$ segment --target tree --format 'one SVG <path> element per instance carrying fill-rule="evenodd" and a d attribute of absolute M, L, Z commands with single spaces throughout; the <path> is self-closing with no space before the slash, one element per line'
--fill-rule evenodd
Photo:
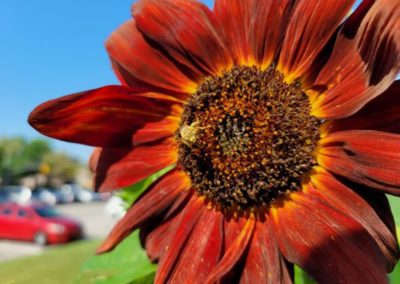
<path fill-rule="evenodd" d="M 59 152 L 49 152 L 43 156 L 42 162 L 48 166 L 48 173 L 49 177 L 56 178 L 62 182 L 62 183 L 74 181 L 77 173 L 81 166 L 78 161 L 71 158 L 67 155 L 63 153 Z"/>
<path fill-rule="evenodd" d="M 5 184 L 10 184 L 17 183 L 18 179 L 27 175 L 40 173 L 59 180 L 61 182 L 74 181 L 77 172 L 81 166 L 79 162 L 71 158 L 66 154 L 59 152 L 54 152 L 48 141 L 43 139 L 34 139 L 30 141 L 20 137 L 14 138 L 0 138 L 0 183 Z"/>
<path fill-rule="evenodd" d="M 0 141 L 0 171 L 2 182 L 6 184 L 12 182 L 15 172 L 18 168 L 18 163 L 16 163 L 16 159 L 20 156 L 23 150 L 26 145 L 26 141 L 21 138 L 2 138 Z"/>

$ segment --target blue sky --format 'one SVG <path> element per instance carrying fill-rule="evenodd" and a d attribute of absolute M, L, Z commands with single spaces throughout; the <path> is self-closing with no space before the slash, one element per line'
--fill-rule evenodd
<path fill-rule="evenodd" d="M 116 28 L 130 17 L 130 7 L 133 0 L 119 0 L 115 1 L 103 0 L 96 1 L 68 0 L 15 0 L 1 2 L 2 15 L 0 19 L 0 34 L 2 38 L 0 48 L 0 95 L 2 100 L 0 106 L 0 136 L 10 136 L 21 135 L 29 138 L 42 137 L 25 122 L 30 111 L 37 105 L 47 100 L 69 94 L 106 85 L 118 83 L 111 69 L 107 55 L 104 48 L 104 41 Z M 58 149 L 66 151 L 79 158 L 85 160 L 90 156 L 91 148 L 85 146 L 52 140 L 52 144 Z M 213 0 L 206 0 L 205 4 L 212 5 Z"/>
<path fill-rule="evenodd" d="M 42 137 L 26 123 L 27 116 L 33 108 L 44 101 L 65 95 L 110 84 L 118 83 L 111 69 L 107 55 L 104 48 L 104 42 L 111 32 L 130 17 L 131 0 L 106 1 L 58 0 L 14 0 L 12 1 L 1 1 L 0 34 L 2 38 L 0 48 L 0 94 L 1 98 L 0 111 L 0 136 L 10 136 L 21 135 L 29 138 Z M 81 145 L 52 140 L 52 144 L 58 149 L 67 151 L 76 157 L 86 160 L 90 154 L 92 148 Z"/>

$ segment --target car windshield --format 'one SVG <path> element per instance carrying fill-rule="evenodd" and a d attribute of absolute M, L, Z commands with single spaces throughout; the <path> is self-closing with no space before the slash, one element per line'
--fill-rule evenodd
<path fill-rule="evenodd" d="M 49 207 L 38 207 L 34 209 L 37 213 L 39 216 L 47 218 L 53 217 L 57 217 L 61 215 L 53 208 Z"/>

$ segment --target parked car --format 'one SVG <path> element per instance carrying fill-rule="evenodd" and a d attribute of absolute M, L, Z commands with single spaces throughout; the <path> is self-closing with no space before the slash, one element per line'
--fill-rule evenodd
<path fill-rule="evenodd" d="M 32 200 L 36 200 L 44 203 L 48 205 L 52 206 L 56 205 L 57 201 L 56 195 L 53 192 L 46 188 L 38 188 L 32 191 Z"/>
<path fill-rule="evenodd" d="M 122 198 L 117 195 L 113 195 L 107 202 L 104 208 L 106 214 L 112 217 L 112 218 L 121 219 L 126 213 L 126 205 Z"/>
<path fill-rule="evenodd" d="M 4 190 L 0 190 L 0 203 L 7 202 L 11 201 L 10 200 L 10 196 L 9 192 L 8 192 Z"/>
<path fill-rule="evenodd" d="M 81 238 L 83 234 L 81 225 L 79 222 L 64 216 L 57 212 L 54 208 L 42 203 L 33 203 L 22 205 L 9 202 L 7 203 L 0 204 L 0 238 L 29 241 L 33 241 L 40 245 L 53 244 L 62 243 Z"/>
<path fill-rule="evenodd" d="M 2 192 L 2 199 L 5 201 L 11 201 L 16 202 L 21 204 L 29 202 L 32 196 L 32 192 L 31 189 L 23 186 L 14 185 L 16 186 L 5 186 L 0 188 L 0 192 Z"/>
<path fill-rule="evenodd" d="M 80 185 L 76 184 L 64 184 L 61 189 L 63 190 L 67 190 L 72 192 L 74 196 L 74 201 L 77 202 L 87 203 L 90 202 L 95 201 L 97 197 L 96 197 L 94 192 L 88 190 L 81 187 Z"/>
<path fill-rule="evenodd" d="M 48 189 L 55 195 L 56 199 L 56 203 L 59 204 L 63 204 L 72 203 L 74 200 L 74 195 L 72 191 L 73 190 L 69 190 L 66 188 L 62 188 L 58 189 Z"/>

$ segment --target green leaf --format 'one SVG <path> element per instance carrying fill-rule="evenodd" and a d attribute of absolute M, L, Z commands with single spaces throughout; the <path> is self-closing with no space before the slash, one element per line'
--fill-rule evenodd
<path fill-rule="evenodd" d="M 139 239 L 138 231 L 136 231 L 127 238 L 114 250 L 108 253 L 92 257 L 82 266 L 81 271 L 74 283 L 119 284 L 142 284 L 153 283 L 157 265 L 150 263 L 145 252 L 141 247 Z"/>
<path fill-rule="evenodd" d="M 316 284 L 316 282 L 303 270 L 299 267 L 295 265 L 294 268 L 294 273 L 295 279 L 294 283 L 297 284 Z"/>
<path fill-rule="evenodd" d="M 391 208 L 396 224 L 396 229 L 398 238 L 400 239 L 400 198 L 394 196 L 388 195 L 387 195 Z M 394 269 L 389 275 L 390 284 L 391 283 L 400 283 L 400 265 L 398 262 Z"/>
<path fill-rule="evenodd" d="M 390 283 L 400 283 L 400 265 L 398 264 L 397 264 L 393 271 L 389 274 L 389 277 Z"/>

